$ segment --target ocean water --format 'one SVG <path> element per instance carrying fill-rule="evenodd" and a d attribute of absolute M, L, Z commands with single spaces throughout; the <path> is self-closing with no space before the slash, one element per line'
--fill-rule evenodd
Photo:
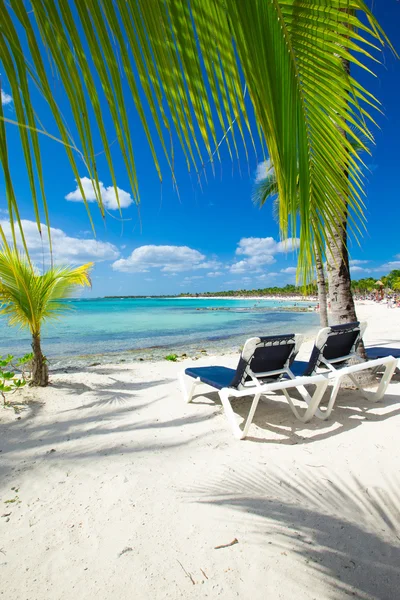
<path fill-rule="evenodd" d="M 311 304 L 278 300 L 186 299 L 134 299 L 83 299 L 66 301 L 67 311 L 59 320 L 45 324 L 42 333 L 43 350 L 54 368 L 61 365 L 94 361 L 94 355 L 101 363 L 118 358 L 156 358 L 171 352 L 191 354 L 202 349 L 209 351 L 237 349 L 249 337 L 259 335 L 271 335 L 276 333 L 293 332 L 308 333 L 317 329 L 319 320 L 315 312 L 291 312 L 287 308 L 307 307 Z M 0 316 L 0 356 L 9 353 L 20 355 L 30 351 L 30 339 L 29 332 L 8 327 L 4 318 Z"/>

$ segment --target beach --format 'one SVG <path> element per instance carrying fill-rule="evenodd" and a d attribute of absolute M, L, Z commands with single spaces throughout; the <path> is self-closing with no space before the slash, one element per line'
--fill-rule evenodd
<path fill-rule="evenodd" d="M 21 412 L 2 408 L 0 412 L 0 597 L 18 600 L 78 600 L 173 599 L 184 598 L 333 600 L 351 597 L 378 600 L 395 600 L 400 590 L 400 477 L 399 473 L 400 379 L 395 375 L 382 402 L 373 405 L 353 390 L 341 390 L 330 421 L 297 422 L 283 396 L 275 396 L 260 404 L 246 441 L 234 439 L 215 392 L 204 386 L 192 404 L 184 404 L 177 379 L 178 372 L 192 364 L 237 366 L 237 345 L 223 355 L 195 352 L 179 362 L 148 360 L 69 368 L 52 373 L 50 387 L 42 389 L 24 388 L 15 397 Z M 365 337 L 366 345 L 383 344 L 400 347 L 400 310 L 369 302 L 358 302 L 359 320 L 369 320 Z M 242 417 L 248 413 L 249 398 L 234 403 L 235 412 Z M 306 359 L 313 343 L 310 332 L 299 356 Z"/>

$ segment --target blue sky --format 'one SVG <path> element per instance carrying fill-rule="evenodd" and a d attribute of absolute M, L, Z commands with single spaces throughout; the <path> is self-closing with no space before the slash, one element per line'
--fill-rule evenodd
<path fill-rule="evenodd" d="M 221 165 L 216 164 L 215 178 L 209 168 L 200 188 L 195 176 L 188 174 L 183 155 L 176 149 L 176 175 L 179 186 L 179 196 L 173 188 L 166 165 L 162 165 L 165 178 L 161 187 L 141 127 L 132 107 L 130 111 L 131 130 L 134 140 L 141 197 L 140 214 L 130 195 L 129 183 L 122 162 L 116 153 L 117 182 L 125 208 L 122 223 L 115 208 L 115 197 L 105 160 L 99 156 L 99 174 L 103 184 L 102 195 L 109 212 L 104 223 L 95 204 L 91 204 L 97 236 L 94 240 L 85 208 L 78 200 L 74 178 L 62 146 L 44 136 L 41 140 L 44 170 L 56 257 L 63 262 L 76 263 L 95 260 L 91 296 L 134 294 L 163 294 L 263 287 L 294 282 L 296 260 L 295 241 L 284 247 L 279 242 L 279 230 L 272 217 L 271 206 L 259 210 L 252 205 L 251 192 L 260 157 L 249 154 L 249 165 L 241 155 L 240 171 L 236 162 L 233 166 L 226 150 L 222 150 Z M 392 268 L 400 268 L 400 250 L 399 235 L 400 209 L 398 188 L 400 123 L 398 100 L 400 93 L 400 62 L 385 48 L 382 65 L 373 65 L 377 78 L 363 73 L 359 75 L 361 82 L 380 100 L 384 114 L 375 116 L 380 128 L 375 130 L 376 144 L 366 161 L 372 172 L 368 175 L 366 209 L 368 228 L 360 247 L 351 243 L 352 273 L 354 279 L 370 275 L 379 277 Z M 29 187 L 16 128 L 10 125 L 8 129 L 10 158 L 14 184 L 32 253 L 40 264 L 43 256 L 42 244 L 35 230 Z M 395 47 L 400 51 L 400 3 L 395 0 L 374 3 L 374 11 Z M 13 102 L 6 82 L 2 82 L 2 98 L 5 115 L 14 118 Z M 7 220 L 4 182 L 0 174 L 0 220 Z M 45 106 L 39 97 L 34 97 L 38 113 L 46 118 Z M 55 82 L 55 95 L 62 108 L 64 102 L 61 91 Z M 55 132 L 53 124 L 49 121 L 48 130 Z M 81 177 L 87 176 L 82 164 Z"/>

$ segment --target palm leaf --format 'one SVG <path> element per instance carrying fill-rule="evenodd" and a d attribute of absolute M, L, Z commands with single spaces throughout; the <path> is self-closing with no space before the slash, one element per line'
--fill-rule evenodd
<path fill-rule="evenodd" d="M 174 176 L 175 149 L 164 142 L 174 130 L 189 168 L 199 173 L 205 163 L 219 157 L 219 131 L 228 131 L 225 141 L 231 154 L 239 155 L 235 126 L 244 144 L 254 112 L 257 131 L 274 164 L 279 198 L 279 221 L 282 237 L 300 237 L 300 271 L 306 276 L 311 273 L 314 244 L 321 249 L 326 239 L 349 208 L 352 232 L 357 236 L 363 221 L 363 179 L 360 162 L 354 149 L 344 141 L 344 134 L 365 148 L 364 138 L 373 140 L 367 125 L 370 108 L 378 108 L 377 100 L 343 69 L 343 58 L 367 70 L 366 64 L 386 38 L 363 0 L 247 0 L 128 0 L 87 0 L 36 0 L 27 8 L 22 0 L 10 3 L 0 0 L 0 48 L 4 73 L 12 89 L 36 217 L 40 224 L 40 212 L 34 174 L 38 173 L 43 204 L 47 212 L 38 139 L 39 122 L 33 110 L 29 87 L 34 83 L 47 102 L 65 149 L 85 202 L 75 155 L 82 157 L 104 215 L 94 148 L 94 137 L 100 137 L 117 197 L 115 159 L 110 150 L 110 139 L 116 138 L 135 199 L 139 201 L 139 183 L 135 162 L 134 136 L 128 119 L 129 101 L 133 104 L 143 125 L 160 179 L 160 148 Z M 0 157 L 4 172 L 11 219 L 20 220 L 8 163 L 5 118 L 0 112 Z M 65 93 L 77 139 L 71 133 L 56 102 L 48 75 L 51 66 Z M 248 91 L 248 102 L 243 98 L 245 85 Z M 111 122 L 113 130 L 106 129 L 105 122 Z M 355 15 L 359 9 L 366 18 Z"/>

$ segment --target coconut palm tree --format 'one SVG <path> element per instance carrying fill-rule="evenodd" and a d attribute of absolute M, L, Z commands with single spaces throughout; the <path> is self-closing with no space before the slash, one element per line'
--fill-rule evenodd
<path fill-rule="evenodd" d="M 41 274 L 30 262 L 25 255 L 4 245 L 0 252 L 0 315 L 5 315 L 10 325 L 29 329 L 32 336 L 32 346 L 33 352 L 31 385 L 46 386 L 48 382 L 48 368 L 47 361 L 41 350 L 41 329 L 44 322 L 57 318 L 68 308 L 61 300 L 70 296 L 77 286 L 90 286 L 89 272 L 94 263 L 88 263 L 79 267 L 53 267 Z"/>
<path fill-rule="evenodd" d="M 327 243 L 327 253 L 331 259 L 328 270 L 332 292 L 330 295 L 333 308 L 333 318 L 336 322 L 357 320 L 351 289 L 351 281 L 348 261 L 347 240 L 347 215 L 345 220 L 340 219 L 334 243 L 339 245 L 331 250 Z M 279 213 L 279 199 L 277 181 L 275 170 L 270 160 L 263 162 L 264 173 L 260 174 L 253 190 L 252 199 L 257 206 L 262 207 L 269 198 L 274 198 L 273 212 L 277 221 Z M 328 326 L 327 292 L 327 283 L 325 273 L 323 257 L 323 251 L 316 245 L 314 249 L 314 256 L 319 304 L 320 308 L 320 323 L 322 327 Z M 363 134 L 359 139 L 351 137 L 345 141 L 351 148 L 353 152 L 359 155 L 367 148 L 368 140 Z M 344 313 L 343 318 L 339 318 L 337 313 L 344 307 L 338 308 L 337 301 L 339 294 L 335 293 L 338 282 L 343 290 L 341 295 L 350 293 L 350 301 L 346 300 L 348 312 Z M 351 305 L 353 312 L 348 313 Z M 329 232 L 328 237 L 333 234 Z M 342 267 L 346 264 L 347 268 Z"/>
<path fill-rule="evenodd" d="M 253 188 L 252 199 L 254 204 L 259 207 L 263 207 L 266 201 L 271 198 L 273 199 L 273 212 L 277 221 L 279 210 L 279 200 L 277 182 L 275 171 L 270 161 L 265 161 L 264 165 L 265 171 L 257 180 Z M 315 263 L 317 287 L 319 306 L 319 314 L 321 327 L 327 327 L 329 324 L 328 320 L 327 295 L 326 284 L 323 260 L 317 247 L 315 250 Z"/>
<path fill-rule="evenodd" d="M 14 101 L 15 114 L 4 114 L 0 103 L 0 162 L 3 168 L 10 221 L 22 228 L 9 159 L 8 138 L 17 125 L 25 158 L 37 223 L 40 230 L 40 199 L 49 224 L 39 137 L 43 134 L 63 144 L 88 212 L 89 208 L 80 178 L 89 175 L 102 215 L 106 214 L 99 182 L 98 155 L 107 162 L 118 200 L 118 192 L 114 164 L 118 147 L 135 197 L 139 203 L 139 187 L 134 148 L 134 131 L 129 116 L 135 111 L 143 127 L 161 180 L 161 154 L 165 158 L 175 184 L 176 145 L 180 145 L 186 164 L 200 175 L 205 164 L 220 158 L 219 132 L 228 132 L 223 138 L 232 156 L 238 152 L 239 138 L 246 145 L 264 143 L 275 167 L 279 194 L 279 221 L 282 238 L 300 236 L 299 272 L 306 276 L 312 274 L 316 247 L 322 254 L 328 233 L 340 232 L 340 220 L 349 210 L 355 219 L 362 218 L 360 166 L 352 148 L 343 142 L 342 132 L 359 140 L 361 135 L 372 137 L 366 125 L 366 114 L 375 101 L 343 65 L 345 59 L 363 67 L 370 54 L 368 49 L 386 40 L 364 0 L 223 0 L 68 0 L 0 1 L 0 53 L 2 76 Z M 355 177 L 349 186 L 347 172 L 354 168 Z M 41 118 L 40 108 L 46 106 L 45 119 Z M 38 92 L 45 99 L 37 105 Z M 56 102 L 60 96 L 63 109 Z"/>

